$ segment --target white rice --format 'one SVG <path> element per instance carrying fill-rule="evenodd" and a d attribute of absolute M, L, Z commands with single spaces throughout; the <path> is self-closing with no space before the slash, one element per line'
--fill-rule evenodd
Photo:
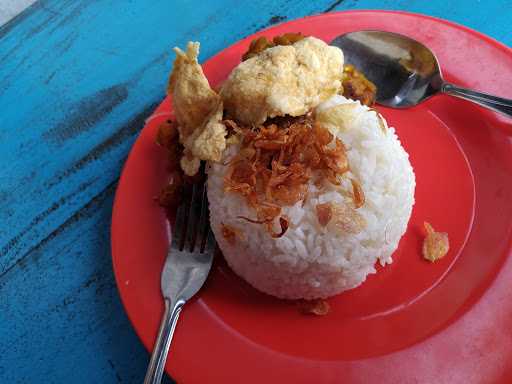
<path fill-rule="evenodd" d="M 407 227 L 414 202 L 415 176 L 407 155 L 393 129 L 382 130 L 376 113 L 365 106 L 341 96 L 335 96 L 318 107 L 319 111 L 340 104 L 353 103 L 353 118 L 346 123 L 344 129 L 333 132 L 345 143 L 352 175 L 360 182 L 366 198 L 365 204 L 357 210 L 366 220 L 367 226 L 361 233 L 338 235 L 320 226 L 316 214 L 316 205 L 325 202 L 344 202 L 353 189 L 347 177 L 340 187 L 327 183 L 320 190 L 311 183 L 305 205 L 301 201 L 292 206 L 282 208 L 290 220 L 289 227 L 284 236 L 273 240 L 263 225 L 250 223 L 236 216 L 256 217 L 255 213 L 238 194 L 223 192 L 224 176 L 229 167 L 221 164 L 213 164 L 208 171 L 208 192 L 212 229 L 225 258 L 232 269 L 257 289 L 280 298 L 297 299 L 325 298 L 360 285 L 370 273 L 375 273 L 374 266 L 378 259 L 382 265 L 393 262 L 391 257 Z M 222 237 L 221 223 L 237 228 L 242 235 L 233 246 Z M 226 150 L 225 158 L 229 158 L 237 152 L 237 146 L 233 145 Z"/>

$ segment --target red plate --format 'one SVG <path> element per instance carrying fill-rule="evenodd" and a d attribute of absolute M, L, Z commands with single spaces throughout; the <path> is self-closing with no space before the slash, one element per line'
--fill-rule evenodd
<path fill-rule="evenodd" d="M 394 255 L 394 263 L 373 275 L 360 287 L 329 299 L 333 311 L 326 317 L 300 316 L 293 305 L 259 293 L 240 280 L 218 259 L 206 284 L 198 296 L 185 307 L 176 331 L 166 371 L 179 382 L 231 383 L 281 382 L 305 383 L 320 382 L 369 383 L 423 382 L 428 383 L 510 382 L 512 377 L 512 295 L 509 282 L 512 275 L 512 218 L 512 158 L 511 121 L 461 100 L 438 95 L 418 107 L 407 110 L 379 109 L 398 134 L 411 159 L 417 177 L 416 202 L 407 232 Z M 160 274 L 168 244 L 165 214 L 152 200 L 166 180 L 164 153 L 154 144 L 156 128 L 171 112 L 170 100 L 166 99 L 143 130 L 126 163 L 116 196 L 112 225 L 112 254 L 117 283 L 126 310 L 139 336 L 148 349 L 152 348 L 163 309 L 160 291 Z M 203 65 L 213 86 L 222 81 L 236 64 L 252 39 L 257 36 L 299 31 L 329 41 L 339 34 L 362 29 L 380 29 L 406 34 L 427 44 L 437 54 L 446 79 L 465 86 L 511 98 L 512 50 L 470 29 L 430 17 L 396 12 L 358 11 L 331 14 L 307 18 L 280 25 L 247 38 L 221 52 Z M 449 255 L 432 265 L 421 258 L 422 224 L 424 220 L 431 222 L 435 228 L 449 233 L 451 246 Z"/>

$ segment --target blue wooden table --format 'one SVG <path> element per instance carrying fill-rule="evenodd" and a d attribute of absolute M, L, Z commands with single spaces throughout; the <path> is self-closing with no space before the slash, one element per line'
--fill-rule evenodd
<path fill-rule="evenodd" d="M 137 338 L 123 310 L 116 290 L 110 256 L 110 220 L 113 197 L 123 163 L 145 119 L 164 97 L 165 84 L 173 58 L 172 46 L 184 47 L 188 40 L 202 41 L 201 61 L 241 38 L 276 23 L 313 14 L 354 9 L 396 9 L 427 14 L 455 21 L 480 31 L 508 45 L 512 45 L 512 0 L 430 0 L 315 0 L 241 2 L 233 0 L 205 2 L 157 0 L 145 1 L 100 0 L 40 0 L 0 29 L 0 383 L 142 383 L 149 356 Z"/>

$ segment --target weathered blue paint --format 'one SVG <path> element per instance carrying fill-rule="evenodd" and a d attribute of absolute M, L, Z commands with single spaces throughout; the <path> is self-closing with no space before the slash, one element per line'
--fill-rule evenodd
<path fill-rule="evenodd" d="M 481 31 L 507 44 L 512 44 L 510 21 L 512 0 L 483 1 L 471 0 L 442 1 L 404 0 L 278 1 L 268 0 L 241 5 L 235 0 L 204 2 L 156 0 L 152 1 L 44 1 L 35 4 L 0 30 L 0 383 L 44 382 L 49 383 L 76 382 L 99 383 L 121 382 L 138 383 L 142 381 L 148 357 L 127 321 L 116 292 L 110 260 L 109 229 L 112 198 L 123 162 L 144 120 L 164 95 L 165 82 L 172 59 L 170 47 L 184 46 L 189 39 L 202 41 L 201 60 L 206 59 L 238 39 L 275 23 L 326 11 L 373 8 L 406 10 L 446 18 Z"/>

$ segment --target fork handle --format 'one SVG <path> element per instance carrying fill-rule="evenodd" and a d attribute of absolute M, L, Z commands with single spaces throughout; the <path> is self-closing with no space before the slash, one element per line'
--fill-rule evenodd
<path fill-rule="evenodd" d="M 159 384 L 162 378 L 169 349 L 171 343 L 178 318 L 185 301 L 183 300 L 178 300 L 172 307 L 169 299 L 165 299 L 165 308 L 155 345 L 151 357 L 147 372 L 144 380 L 144 384 Z"/>

